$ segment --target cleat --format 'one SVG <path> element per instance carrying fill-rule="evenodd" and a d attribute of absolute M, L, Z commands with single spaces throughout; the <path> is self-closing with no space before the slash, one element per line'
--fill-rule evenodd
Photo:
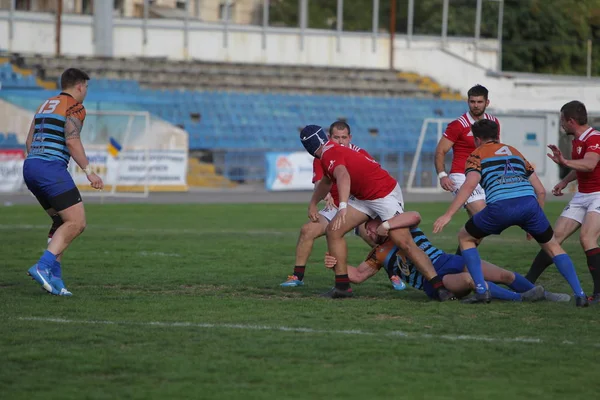
<path fill-rule="evenodd" d="M 294 287 L 303 286 L 304 282 L 294 275 L 288 276 L 288 279 L 284 282 L 279 285 L 282 287 Z"/>
<path fill-rule="evenodd" d="M 541 300 L 545 298 L 545 291 L 543 287 L 539 285 L 538 285 L 533 288 L 525 292 L 521 293 L 521 300 L 524 301 L 529 302 L 533 302 Z"/>
<path fill-rule="evenodd" d="M 585 297 L 576 297 L 576 307 L 582 307 L 580 308 L 588 307 L 589 305 L 589 303 L 587 297 L 583 296 Z"/>
<path fill-rule="evenodd" d="M 320 297 L 336 299 L 337 298 L 350 298 L 353 296 L 353 292 L 351 288 L 347 290 L 341 290 L 334 287 L 332 289 L 327 292 L 320 295 Z"/>
<path fill-rule="evenodd" d="M 406 285 L 399 276 L 395 275 L 393 275 L 390 279 L 392 286 L 394 290 L 401 291 L 405 289 L 406 287 Z"/>
<path fill-rule="evenodd" d="M 66 289 L 64 283 L 62 279 L 51 276 L 51 278 L 50 282 L 54 290 L 53 290 L 52 294 L 54 295 L 61 296 L 65 296 L 67 297 L 72 296 L 72 293 Z"/>
<path fill-rule="evenodd" d="M 571 298 L 571 296 L 567 294 L 563 293 L 559 293 L 545 292 L 545 298 L 547 301 L 556 302 L 570 302 Z"/>
<path fill-rule="evenodd" d="M 471 296 L 461 301 L 463 303 L 467 304 L 490 303 L 491 301 L 491 294 L 489 290 L 487 290 L 483 293 L 475 293 Z"/>
<path fill-rule="evenodd" d="M 48 269 L 39 268 L 39 264 L 36 264 L 29 269 L 27 273 L 34 280 L 41 285 L 44 290 L 51 294 L 59 294 L 53 287 L 50 282 L 51 278 L 50 274 Z"/>
<path fill-rule="evenodd" d="M 441 302 L 453 300 L 457 300 L 454 294 L 446 289 L 447 288 L 439 288 L 437 292 L 437 299 Z"/>
<path fill-rule="evenodd" d="M 600 293 L 594 293 L 593 295 L 588 298 L 590 305 L 596 305 L 600 304 Z"/>

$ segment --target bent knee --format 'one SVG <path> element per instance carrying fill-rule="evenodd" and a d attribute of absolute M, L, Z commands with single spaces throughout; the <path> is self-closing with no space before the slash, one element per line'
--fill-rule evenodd
<path fill-rule="evenodd" d="M 318 223 L 312 222 L 308 222 L 302 226 L 301 231 L 300 233 L 302 237 L 307 238 L 316 238 L 324 234 L 325 232 L 325 228 L 320 222 Z"/>

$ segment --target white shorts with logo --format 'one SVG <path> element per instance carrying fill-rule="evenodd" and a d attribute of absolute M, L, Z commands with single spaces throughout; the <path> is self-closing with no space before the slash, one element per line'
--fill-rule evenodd
<path fill-rule="evenodd" d="M 567 206 L 566 206 L 561 214 L 561 217 L 565 217 L 576 221 L 582 224 L 586 214 L 592 212 L 600 213 L 600 192 L 584 193 L 577 192 Z"/>
<path fill-rule="evenodd" d="M 336 207 L 331 207 L 327 206 L 325 207 L 319 211 L 319 214 L 325 217 L 329 223 L 333 218 L 334 218 L 338 211 Z"/>
<path fill-rule="evenodd" d="M 404 207 L 403 196 L 400 186 L 397 184 L 396 186 L 389 194 L 382 198 L 373 200 L 361 200 L 357 199 L 353 196 L 349 197 L 348 205 L 365 214 L 371 218 L 375 218 L 378 216 L 384 221 L 388 220 L 395 216 L 404 212 L 403 205 Z"/>
<path fill-rule="evenodd" d="M 465 174 L 456 173 L 449 174 L 449 179 L 453 182 L 455 190 L 452 192 L 455 197 L 460 189 L 464 183 L 466 179 Z M 467 200 L 466 203 L 467 204 L 480 200 L 486 200 L 485 192 L 482 187 L 478 184 L 474 191 Z"/>

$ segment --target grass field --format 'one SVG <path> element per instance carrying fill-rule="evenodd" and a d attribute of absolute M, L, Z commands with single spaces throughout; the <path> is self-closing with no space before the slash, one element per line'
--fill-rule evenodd
<path fill-rule="evenodd" d="M 325 300 L 317 296 L 332 287 L 333 275 L 321 265 L 326 241 L 317 240 L 306 274 L 304 288 L 283 289 L 278 286 L 292 270 L 298 229 L 306 219 L 306 205 L 87 205 L 88 228 L 66 254 L 62 273 L 73 298 L 58 298 L 45 294 L 25 273 L 41 254 L 50 221 L 37 206 L 0 207 L 2 277 L 0 283 L 0 399 L 267 399 L 597 399 L 600 387 L 597 364 L 600 356 L 600 308 L 576 309 L 574 304 L 493 302 L 488 306 L 430 302 L 421 291 L 393 292 L 383 272 L 361 285 L 355 285 L 355 299 Z M 538 249 L 518 230 L 509 230 L 501 237 L 488 239 L 481 248 L 481 257 L 524 274 Z M 457 245 L 456 233 L 466 214 L 461 213 L 441 235 L 429 235 L 433 243 L 452 253 Z M 585 289 L 591 290 L 591 280 L 576 237 L 564 244 L 576 263 Z M 429 234 L 435 218 L 444 211 L 446 204 L 425 204 L 417 206 L 425 219 L 421 227 Z M 553 266 L 540 278 L 548 290 L 571 292 Z M 349 262 L 356 266 L 369 250 L 356 237 L 349 237 Z M 549 217 L 554 222 L 562 204 L 548 204 Z"/>

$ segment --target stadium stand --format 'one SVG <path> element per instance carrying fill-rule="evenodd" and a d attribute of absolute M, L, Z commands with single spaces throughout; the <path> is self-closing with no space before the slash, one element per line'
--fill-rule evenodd
<path fill-rule="evenodd" d="M 49 93 L 21 90 L 25 87 L 42 89 L 35 81 L 54 82 L 66 67 L 76 65 L 88 71 L 93 78 L 86 104 L 87 109 L 108 110 L 148 110 L 155 116 L 185 129 L 190 135 L 190 151 L 209 151 L 215 171 L 234 181 L 262 180 L 265 175 L 263 157 L 265 151 L 286 151 L 298 149 L 298 130 L 308 122 L 327 126 L 336 119 L 344 119 L 353 127 L 353 142 L 368 150 L 402 181 L 406 180 L 424 118 L 454 118 L 465 110 L 464 102 L 455 101 L 457 94 L 445 90 L 427 78 L 412 74 L 395 73 L 391 71 L 309 67 L 176 62 L 163 59 L 117 59 L 26 56 L 13 55 L 12 62 L 19 65 L 3 64 L 2 69 L 11 78 L 0 93 L 0 97 L 26 108 L 36 107 L 27 99 L 48 97 Z M 424 160 L 432 158 L 437 136 L 433 133 L 428 134 L 421 153 Z M 417 179 L 431 179 L 435 174 L 430 170 L 417 172 Z M 35 72 L 26 78 L 14 69 Z M 212 183 L 202 180 L 196 183 L 210 185 L 219 179 L 209 179 Z M 206 170 L 211 167 L 189 166 L 195 170 Z M 27 82 L 27 86 L 20 86 L 14 82 Z"/>

